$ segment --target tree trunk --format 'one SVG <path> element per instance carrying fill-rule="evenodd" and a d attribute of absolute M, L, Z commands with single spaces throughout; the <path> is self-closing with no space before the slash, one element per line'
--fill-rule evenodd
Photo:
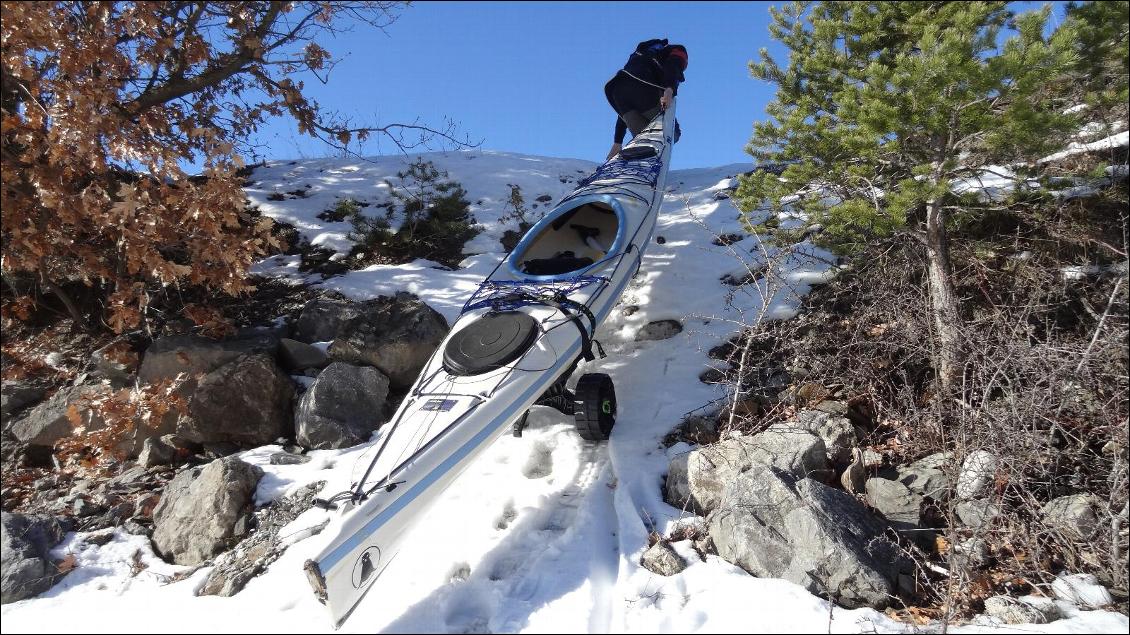
<path fill-rule="evenodd" d="M 45 290 L 55 295 L 62 303 L 71 317 L 76 327 L 84 330 L 90 330 L 89 327 L 77 306 L 66 292 L 60 287 L 55 284 L 47 275 L 44 269 L 41 268 L 39 273 L 40 277 L 40 283 Z"/>
<path fill-rule="evenodd" d="M 945 224 L 945 214 L 939 201 L 931 200 L 927 202 L 926 217 L 926 238 L 929 292 L 937 342 L 937 357 L 936 364 L 943 393 L 950 396 L 960 384 L 963 370 L 965 351 L 962 323 L 952 279 L 948 240 Z"/>

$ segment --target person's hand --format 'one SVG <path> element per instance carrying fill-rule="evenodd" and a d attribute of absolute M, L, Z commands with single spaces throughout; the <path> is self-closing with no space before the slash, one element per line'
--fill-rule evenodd
<path fill-rule="evenodd" d="M 669 87 L 664 89 L 663 95 L 661 97 L 660 102 L 661 108 L 665 110 L 669 106 L 672 101 L 673 97 L 673 90 Z"/>
<path fill-rule="evenodd" d="M 610 160 L 620 152 L 622 148 L 622 144 L 618 143 L 614 143 L 611 148 L 611 149 L 606 158 L 606 161 Z"/>

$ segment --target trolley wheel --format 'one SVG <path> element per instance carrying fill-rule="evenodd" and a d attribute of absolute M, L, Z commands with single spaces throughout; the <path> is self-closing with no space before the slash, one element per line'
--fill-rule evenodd
<path fill-rule="evenodd" d="M 581 437 L 586 440 L 595 441 L 607 440 L 615 423 L 617 409 L 615 391 L 613 381 L 607 374 L 591 373 L 582 376 L 576 385 L 575 418 L 575 425 Z"/>

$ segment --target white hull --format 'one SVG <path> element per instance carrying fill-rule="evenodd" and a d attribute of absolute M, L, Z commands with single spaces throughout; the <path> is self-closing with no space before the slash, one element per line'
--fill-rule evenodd
<path fill-rule="evenodd" d="M 550 386 L 575 365 L 586 341 L 579 328 L 595 331 L 588 317 L 573 318 L 558 308 L 533 302 L 516 309 L 533 317 L 540 331 L 532 346 L 518 359 L 501 368 L 469 376 L 454 376 L 444 368 L 445 341 L 431 358 L 389 425 L 379 445 L 378 456 L 357 491 L 367 495 L 345 505 L 335 540 L 315 558 L 306 562 L 307 572 L 320 599 L 328 606 L 335 624 L 342 622 L 397 552 L 411 527 L 480 453 L 510 428 Z M 586 306 L 598 326 L 605 319 L 636 272 L 651 237 L 663 195 L 670 156 L 674 111 L 673 106 L 624 149 L 652 146 L 658 160 L 653 186 L 647 179 L 611 177 L 613 161 L 597 170 L 596 179 L 575 190 L 529 232 L 520 244 L 484 283 L 511 284 L 530 281 L 552 287 L 567 276 L 533 276 L 522 272 L 517 256 L 540 249 L 534 235 L 544 235 L 554 220 L 588 202 L 616 212 L 616 241 L 581 273 L 592 281 L 569 291 L 568 299 Z M 474 308 L 470 303 L 453 325 L 448 338 L 492 310 L 489 306 Z"/>

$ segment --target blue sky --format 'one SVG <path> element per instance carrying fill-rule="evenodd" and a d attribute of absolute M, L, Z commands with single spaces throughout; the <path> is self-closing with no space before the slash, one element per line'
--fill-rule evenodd
<path fill-rule="evenodd" d="M 662 2 L 420 2 L 406 9 L 385 34 L 362 25 L 349 34 L 320 42 L 336 57 L 345 57 L 332 72 L 328 85 L 307 81 L 308 92 L 326 107 L 367 123 L 438 122 L 449 116 L 485 149 L 602 161 L 612 142 L 615 115 L 604 98 L 603 85 L 621 67 L 639 40 L 663 36 L 688 47 L 690 61 L 680 93 L 678 114 L 684 133 L 673 158 L 674 168 L 713 166 L 750 160 L 742 150 L 773 91 L 749 77 L 747 66 L 761 46 L 776 47 L 768 35 L 768 3 Z M 331 152 L 319 142 L 297 134 L 292 122 L 284 118 L 272 121 L 258 136 L 266 158 L 318 157 Z M 395 149 L 385 141 L 379 148 L 370 142 L 366 153 L 390 153 Z"/>
<path fill-rule="evenodd" d="M 685 2 L 419 2 L 404 10 L 385 33 L 363 24 L 335 38 L 319 42 L 340 60 L 326 85 L 308 79 L 306 91 L 327 109 L 343 113 L 364 124 L 411 123 L 417 121 L 440 125 L 447 116 L 459 123 L 459 129 L 486 149 L 602 161 L 611 145 L 615 116 L 604 97 L 603 84 L 620 68 L 639 41 L 661 36 L 687 46 L 690 60 L 677 108 L 684 134 L 674 153 L 673 168 L 707 167 L 751 160 L 742 149 L 773 95 L 771 86 L 750 78 L 747 65 L 763 46 L 782 62 L 785 52 L 768 34 L 770 2 Z M 333 151 L 314 139 L 298 135 L 291 119 L 273 119 L 257 136 L 264 159 L 324 157 Z M 367 144 L 366 154 L 388 154 L 396 150 L 389 142 Z M 1019 10 L 1037 9 L 1039 2 L 1014 3 Z"/>

